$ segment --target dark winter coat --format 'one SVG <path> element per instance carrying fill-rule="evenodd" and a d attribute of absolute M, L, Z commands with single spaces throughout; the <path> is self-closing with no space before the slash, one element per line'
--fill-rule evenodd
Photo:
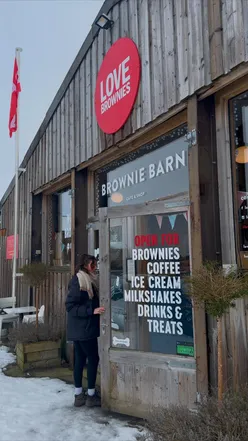
<path fill-rule="evenodd" d="M 94 310 L 99 307 L 99 298 L 93 288 L 94 295 L 92 299 L 89 298 L 87 291 L 81 291 L 77 276 L 74 276 L 69 283 L 67 299 L 65 304 L 68 315 L 67 318 L 67 341 L 84 341 L 99 337 L 100 333 L 100 319 L 99 315 L 94 315 Z"/>

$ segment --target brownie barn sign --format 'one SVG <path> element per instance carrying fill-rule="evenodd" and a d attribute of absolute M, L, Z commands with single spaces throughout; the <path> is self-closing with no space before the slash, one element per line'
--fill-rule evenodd
<path fill-rule="evenodd" d="M 95 93 L 95 110 L 97 121 L 103 132 L 110 134 L 116 133 L 126 122 L 132 110 L 138 91 L 140 79 L 140 60 L 137 48 L 134 42 L 128 38 L 121 38 L 114 43 L 107 53 L 100 68 L 97 79 Z"/>

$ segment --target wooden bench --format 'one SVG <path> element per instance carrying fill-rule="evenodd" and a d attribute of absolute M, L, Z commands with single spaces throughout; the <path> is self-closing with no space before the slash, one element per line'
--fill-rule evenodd
<path fill-rule="evenodd" d="M 2 327 L 3 323 L 12 323 L 18 320 L 19 317 L 18 314 L 8 314 L 4 313 L 3 309 L 11 309 L 16 303 L 16 297 L 8 297 L 4 298 L 0 298 L 0 341 L 1 343 Z"/>

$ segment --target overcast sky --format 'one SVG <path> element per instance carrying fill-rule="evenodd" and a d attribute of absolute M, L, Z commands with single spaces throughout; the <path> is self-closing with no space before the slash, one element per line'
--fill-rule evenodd
<path fill-rule="evenodd" d="M 0 0 L 0 52 L 1 56 L 0 71 L 0 153 L 0 200 L 14 175 L 15 163 L 15 151 L 14 136 L 10 140 L 8 130 L 8 123 L 15 48 L 22 47 L 23 51 L 21 55 L 21 80 L 22 92 L 20 96 L 20 162 L 29 147 L 58 89 L 85 39 L 104 0 Z"/>

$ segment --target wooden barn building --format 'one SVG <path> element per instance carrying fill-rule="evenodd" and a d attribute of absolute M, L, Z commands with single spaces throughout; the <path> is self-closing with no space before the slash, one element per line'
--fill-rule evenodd
<path fill-rule="evenodd" d="M 19 249 L 18 268 L 33 261 L 43 261 L 50 265 L 49 279 L 41 294 L 40 303 L 45 305 L 47 320 L 57 320 L 65 327 L 65 299 L 68 281 L 78 258 L 84 252 L 99 254 L 100 290 L 101 302 L 107 309 L 101 323 L 101 386 L 104 405 L 114 411 L 142 417 L 153 404 L 165 406 L 171 403 L 187 404 L 190 408 L 212 386 L 216 386 L 216 324 L 202 310 L 192 313 L 191 305 L 185 293 L 184 276 L 199 267 L 204 259 L 219 260 L 224 266 L 235 265 L 244 269 L 248 268 L 248 159 L 248 0 L 106 0 L 97 18 L 108 24 L 102 29 L 94 23 L 54 99 L 20 167 L 27 169 L 19 175 Z M 247 380 L 248 355 L 247 332 L 247 300 L 240 300 L 225 318 L 224 334 L 224 364 L 225 384 L 234 387 Z M 0 297 L 11 296 L 12 261 L 6 259 L 6 238 L 14 234 L 14 179 L 0 202 L 2 228 L 8 233 L 0 236 Z M 32 291 L 18 280 L 16 296 L 20 306 L 32 303 Z"/>

